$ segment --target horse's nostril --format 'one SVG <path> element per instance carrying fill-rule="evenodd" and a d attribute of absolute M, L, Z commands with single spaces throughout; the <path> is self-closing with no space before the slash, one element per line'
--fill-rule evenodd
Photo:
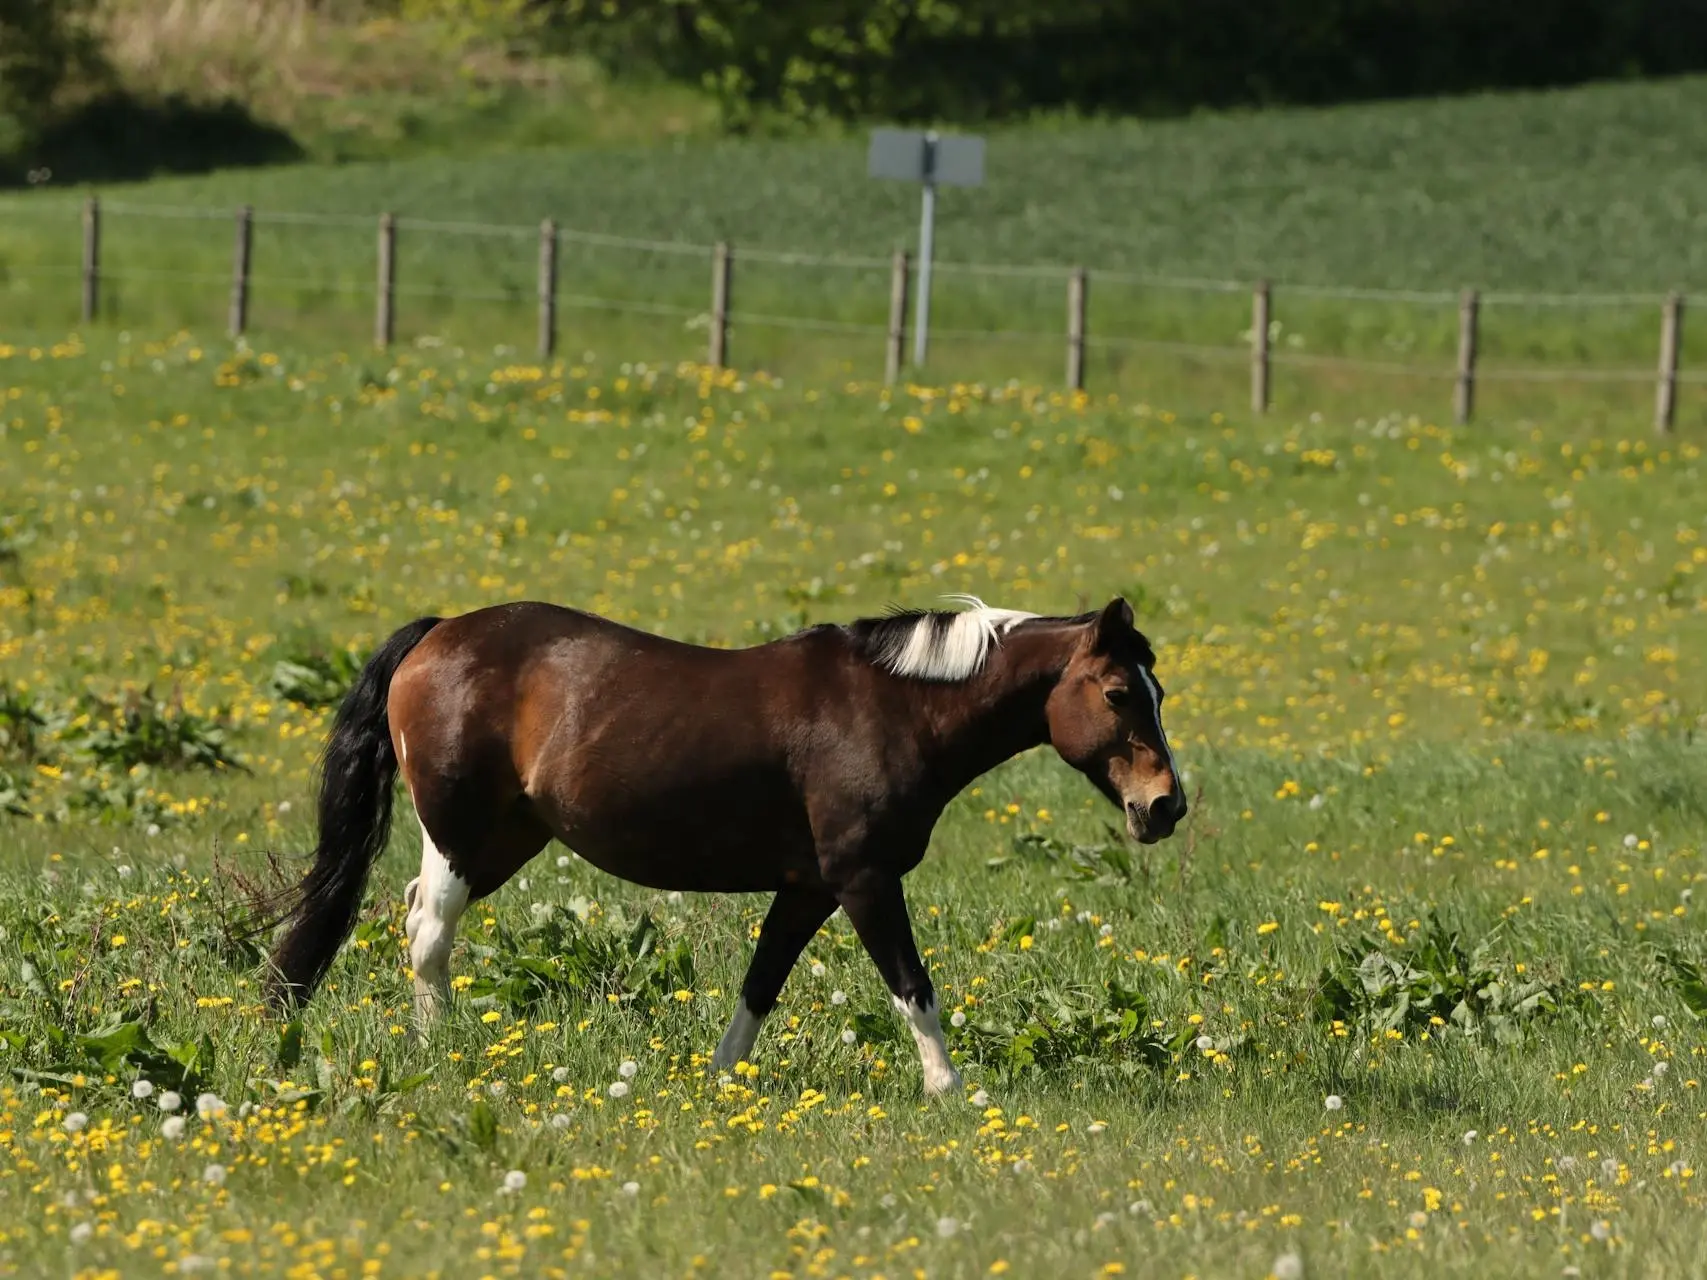
<path fill-rule="evenodd" d="M 1156 823 L 1176 824 L 1185 815 L 1186 805 L 1183 795 L 1177 792 L 1171 792 L 1157 797 L 1149 806 L 1151 817 Z"/>

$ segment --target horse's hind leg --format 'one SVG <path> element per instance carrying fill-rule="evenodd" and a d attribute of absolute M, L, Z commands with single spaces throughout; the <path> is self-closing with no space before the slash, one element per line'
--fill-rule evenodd
<path fill-rule="evenodd" d="M 517 801 L 485 821 L 474 822 L 466 809 L 454 823 L 437 813 L 422 818 L 423 846 L 421 874 L 405 888 L 406 931 L 414 977 L 416 1022 L 422 1029 L 438 1017 L 450 991 L 449 961 L 458 922 L 469 902 L 495 891 L 549 842 L 550 834 L 524 801 Z"/>
<path fill-rule="evenodd" d="M 742 986 L 741 997 L 731 1023 L 717 1046 L 712 1063 L 714 1069 L 726 1069 L 745 1059 L 750 1052 L 763 1021 L 774 1006 L 787 977 L 806 945 L 838 906 L 835 897 L 824 889 L 786 888 L 778 892 L 768 912 Z"/>
<path fill-rule="evenodd" d="M 960 1078 L 950 1060 L 942 1030 L 934 988 L 916 946 L 899 877 L 873 868 L 854 873 L 837 891 L 839 902 L 891 991 L 896 1009 L 907 1019 L 919 1051 L 927 1096 L 944 1093 L 959 1087 Z"/>
<path fill-rule="evenodd" d="M 455 872 L 422 822 L 423 850 L 420 876 L 410 882 L 405 891 L 406 913 L 405 929 L 414 979 L 416 1025 L 423 1029 L 436 1019 L 449 992 L 449 960 L 457 925 L 470 897 L 470 884 Z"/>

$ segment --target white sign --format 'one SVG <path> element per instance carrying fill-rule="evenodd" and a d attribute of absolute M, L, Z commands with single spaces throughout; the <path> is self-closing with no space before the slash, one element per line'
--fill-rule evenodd
<path fill-rule="evenodd" d="M 971 135 L 939 135 L 935 132 L 884 128 L 872 131 L 868 155 L 868 176 L 922 183 L 922 196 L 914 342 L 914 365 L 924 366 L 927 351 L 933 253 L 935 189 L 937 185 L 976 186 L 983 184 L 985 139 Z"/>
<path fill-rule="evenodd" d="M 977 186 L 983 183 L 985 142 L 982 137 L 966 135 L 938 135 L 933 132 L 884 128 L 872 131 L 868 154 L 868 174 L 872 177 L 956 186 Z"/>

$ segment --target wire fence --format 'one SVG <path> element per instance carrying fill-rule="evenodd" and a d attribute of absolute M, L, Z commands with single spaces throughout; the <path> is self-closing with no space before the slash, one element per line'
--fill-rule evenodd
<path fill-rule="evenodd" d="M 28 257 L 8 263 L 0 233 L 0 286 L 16 290 L 44 281 L 68 304 L 67 278 L 76 280 L 78 314 L 85 325 L 106 318 L 121 290 L 127 304 L 182 288 L 220 288 L 228 292 L 227 329 L 236 337 L 250 328 L 251 300 L 295 297 L 303 307 L 327 299 L 370 302 L 375 343 L 394 342 L 402 303 L 473 303 L 535 310 L 537 352 L 548 359 L 558 350 L 562 311 L 673 320 L 703 331 L 708 363 L 729 363 L 733 329 L 760 329 L 882 344 L 887 380 L 904 377 L 910 294 L 920 281 L 907 252 L 881 257 L 655 239 L 539 223 L 527 224 L 91 200 L 19 201 L 4 209 L 14 232 L 27 220 Z M 1270 408 L 1272 367 L 1453 384 L 1454 417 L 1470 420 L 1478 384 L 1652 384 L 1656 429 L 1673 429 L 1680 387 L 1707 385 L 1707 372 L 1682 368 L 1682 293 L 1419 290 L 1178 276 L 1058 264 L 939 260 L 932 264 L 940 290 L 981 287 L 1011 291 L 963 323 L 951 307 L 927 337 L 951 343 L 1060 345 L 1069 390 L 1086 391 L 1088 352 L 1108 360 L 1143 354 L 1225 366 L 1248 363 L 1252 410 Z M 1441 360 L 1373 358 L 1364 352 L 1302 351 L 1283 325 L 1286 308 L 1307 308 L 1328 329 L 1346 322 L 1334 303 L 1420 311 Z M 1503 364 L 1484 359 L 1484 320 L 1489 312 L 1602 315 L 1565 344 L 1567 357 Z M 1231 337 L 1220 342 L 1134 331 L 1138 302 L 1196 296 Z M 1639 340 L 1638 311 L 1646 311 L 1656 360 L 1646 368 L 1583 362 L 1591 337 L 1618 329 L 1616 346 L 1625 357 Z M 66 232 L 81 222 L 81 260 L 42 261 L 40 227 Z M 1002 323 L 1017 312 L 1040 316 L 1053 286 L 1061 327 Z M 270 237 L 265 252 L 297 270 L 254 272 L 256 234 Z M 755 272 L 770 281 L 754 306 L 735 305 Z M 215 265 L 223 252 L 212 227 L 232 227 L 230 266 Z M 577 255 L 572 289 L 560 282 L 568 256 Z M 818 315 L 789 304 L 812 300 L 821 301 Z M 1016 305 L 1012 290 L 1032 291 L 1025 305 Z M 285 239 L 323 235 L 312 247 Z M 801 283 L 807 273 L 819 281 L 816 294 Z"/>

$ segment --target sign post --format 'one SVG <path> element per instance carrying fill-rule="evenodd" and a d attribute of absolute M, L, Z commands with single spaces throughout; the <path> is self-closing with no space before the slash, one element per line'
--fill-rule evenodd
<path fill-rule="evenodd" d="M 872 132 L 868 157 L 868 173 L 870 177 L 919 182 L 922 186 L 918 280 L 915 307 L 913 363 L 922 368 L 927 356 L 932 276 L 936 186 L 941 185 L 976 186 L 983 182 L 984 140 L 979 136 L 940 135 L 935 131 L 879 129 Z"/>

